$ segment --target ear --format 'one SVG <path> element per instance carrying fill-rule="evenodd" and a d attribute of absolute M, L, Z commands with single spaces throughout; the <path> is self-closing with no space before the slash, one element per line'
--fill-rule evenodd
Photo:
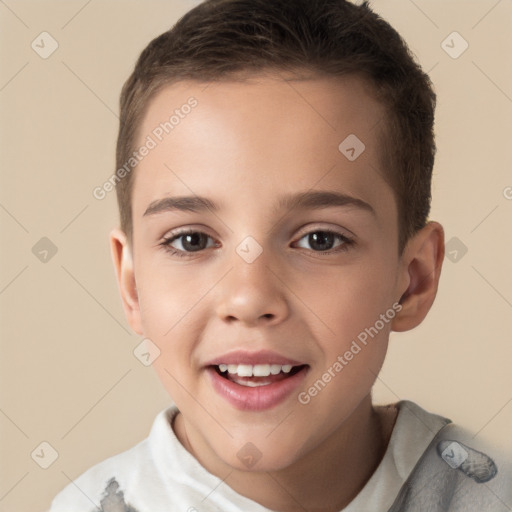
<path fill-rule="evenodd" d="M 392 331 L 406 331 L 412 329 L 421 323 L 426 316 L 432 305 L 436 295 L 444 256 L 444 230 L 438 222 L 430 222 L 410 239 L 405 248 L 402 257 L 401 296 L 400 303 L 402 308 L 394 318 L 392 324 Z"/>
<path fill-rule="evenodd" d="M 114 229 L 110 234 L 111 253 L 114 265 L 124 310 L 129 324 L 134 331 L 139 335 L 143 334 L 135 277 L 133 261 L 131 250 L 125 233 L 119 229 Z"/>

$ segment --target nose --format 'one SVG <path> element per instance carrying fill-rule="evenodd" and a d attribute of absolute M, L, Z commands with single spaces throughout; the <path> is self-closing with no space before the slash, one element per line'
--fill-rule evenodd
<path fill-rule="evenodd" d="M 253 263 L 246 262 L 236 254 L 232 261 L 232 269 L 219 284 L 216 312 L 219 318 L 225 322 L 230 323 L 239 322 L 247 326 L 273 325 L 283 321 L 289 316 L 289 306 L 286 294 L 286 285 L 281 272 L 265 255 L 265 250 Z"/>

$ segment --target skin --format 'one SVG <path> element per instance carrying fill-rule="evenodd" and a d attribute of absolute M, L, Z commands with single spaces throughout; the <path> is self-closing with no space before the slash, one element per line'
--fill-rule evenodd
<path fill-rule="evenodd" d="M 180 412 L 173 426 L 181 443 L 209 470 L 239 493 L 271 509 L 282 511 L 337 511 L 347 505 L 363 487 L 383 457 L 396 416 L 396 409 L 372 406 L 371 389 L 383 363 L 391 330 L 402 331 L 414 328 L 424 319 L 435 297 L 444 253 L 443 228 L 433 221 L 411 238 L 402 254 L 398 253 L 398 222 L 396 202 L 381 164 L 379 122 L 385 114 L 369 85 L 355 76 L 341 79 L 312 78 L 289 82 L 282 77 L 262 74 L 249 79 L 205 84 L 184 81 L 162 89 L 150 104 L 139 133 L 139 143 L 192 95 L 199 101 L 197 107 L 137 166 L 133 191 L 133 237 L 131 243 L 119 228 L 111 232 L 112 253 L 127 319 L 135 332 L 154 341 L 162 353 L 152 364 Z M 267 349 L 309 365 L 304 384 L 284 402 L 263 412 L 237 410 L 213 390 L 203 364 L 236 349 L 252 351 Z M 306 406 L 298 402 L 297 393 L 307 390 L 349 347 L 359 334 L 402 298 L 402 310 Z M 374 212 L 351 205 L 289 210 L 276 208 L 281 196 L 310 191 L 335 191 L 368 203 Z M 166 211 L 144 216 L 150 204 L 168 196 L 202 195 L 218 203 L 220 210 L 195 212 Z M 185 226 L 209 235 L 207 248 L 178 257 L 169 253 L 160 243 Z M 337 238 L 323 254 L 306 234 L 330 230 L 354 240 L 350 245 Z M 365 143 L 365 151 L 352 163 L 337 148 L 350 133 Z M 249 235 L 262 247 L 262 254 L 251 264 L 240 257 L 235 248 Z M 236 455 L 250 441 L 262 455 L 250 471 Z M 183 238 L 174 240 L 173 247 L 184 251 Z"/>

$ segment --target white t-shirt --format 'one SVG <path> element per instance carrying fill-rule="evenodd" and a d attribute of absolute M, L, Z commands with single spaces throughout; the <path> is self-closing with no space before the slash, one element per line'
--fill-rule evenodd
<path fill-rule="evenodd" d="M 178 411 L 174 406 L 160 412 L 154 421 L 149 436 L 131 449 L 109 458 L 89 469 L 56 496 L 49 512 L 246 512 L 269 512 L 269 510 L 236 492 L 204 468 L 180 443 L 171 426 Z M 397 403 L 398 415 L 385 455 L 374 473 L 360 492 L 342 512 L 386 511 L 391 507 L 400 489 L 416 464 L 438 431 L 451 421 L 426 411 L 413 402 L 404 400 Z"/>

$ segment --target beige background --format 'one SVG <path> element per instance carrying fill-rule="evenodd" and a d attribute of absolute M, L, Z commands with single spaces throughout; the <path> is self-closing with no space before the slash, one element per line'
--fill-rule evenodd
<path fill-rule="evenodd" d="M 114 192 L 101 202 L 91 192 L 113 173 L 119 90 L 143 47 L 197 2 L 181 0 L 151 1 L 26 1 L 0 0 L 1 68 L 0 82 L 1 160 L 0 223 L 2 229 L 0 291 L 2 351 L 0 381 L 0 426 L 1 440 L 0 511 L 43 512 L 59 490 L 96 462 L 129 447 L 145 437 L 155 415 L 170 402 L 150 368 L 143 366 L 132 354 L 141 339 L 130 331 L 124 318 L 111 265 L 107 236 L 117 218 Z M 455 263 L 446 258 L 438 299 L 428 319 L 415 332 L 393 335 L 389 355 L 374 392 L 378 403 L 407 398 L 511 449 L 512 403 L 512 239 L 512 159 L 511 154 L 512 112 L 512 4 L 510 0 L 488 1 L 375 0 L 374 7 L 401 32 L 426 70 L 430 70 L 439 98 L 437 117 L 438 156 L 436 160 L 432 217 L 445 225 L 447 241 L 456 236 L 469 250 Z M 60 44 L 56 52 L 44 60 L 31 47 L 31 42 L 45 30 Z M 455 30 L 470 44 L 461 56 L 453 60 L 440 45 Z M 44 470 L 30 456 L 46 440 L 58 453 L 58 459 Z M 59 251 L 44 264 L 31 250 L 42 237 L 48 237 Z M 34 458 L 43 463 L 51 452 L 43 447 L 44 456 Z"/>

